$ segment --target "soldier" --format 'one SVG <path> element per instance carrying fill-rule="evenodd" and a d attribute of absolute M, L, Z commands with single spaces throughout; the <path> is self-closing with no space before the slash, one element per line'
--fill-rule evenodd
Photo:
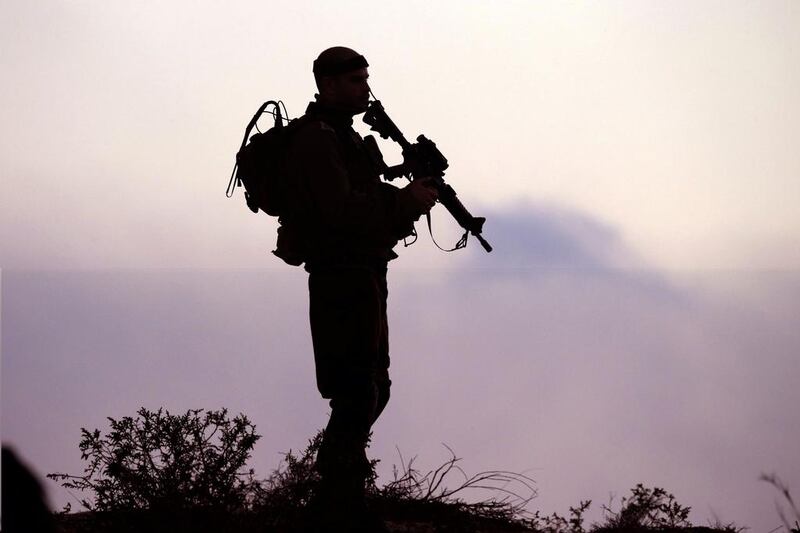
<path fill-rule="evenodd" d="M 366 524 L 365 483 L 371 469 L 365 451 L 372 426 L 386 406 L 390 392 L 387 314 L 387 262 L 397 257 L 392 248 L 413 231 L 413 222 L 433 207 L 438 195 L 426 179 L 416 179 L 401 189 L 380 180 L 379 174 L 363 145 L 362 139 L 352 128 L 353 117 L 367 110 L 370 93 L 366 58 L 349 48 L 337 47 L 325 49 L 313 63 L 313 72 L 319 93 L 309 105 L 291 144 L 287 166 L 290 188 L 287 213 L 282 216 L 277 256 L 303 258 L 309 277 L 310 321 L 318 391 L 330 402 L 331 412 L 316 462 L 322 483 L 314 509 L 328 520 L 331 530 L 382 531 L 376 524 Z"/>

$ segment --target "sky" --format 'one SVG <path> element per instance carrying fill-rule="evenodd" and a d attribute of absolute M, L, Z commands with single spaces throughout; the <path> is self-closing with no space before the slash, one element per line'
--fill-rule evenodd
<path fill-rule="evenodd" d="M 800 302 L 800 216 L 791 199 L 800 197 L 800 32 L 800 5 L 795 2 L 339 2 L 9 2 L 0 6 L 0 62 L 6 81 L 0 88 L 2 327 L 2 436 L 41 472 L 79 471 L 79 427 L 103 428 L 106 416 L 129 416 L 140 406 L 178 411 L 198 407 L 247 413 L 262 434 L 252 465 L 265 475 L 325 423 L 328 408 L 315 392 L 307 322 L 306 275 L 273 257 L 276 222 L 223 195 L 244 127 L 262 101 L 282 98 L 292 118 L 301 115 L 314 92 L 311 62 L 328 45 L 349 45 L 368 57 L 372 90 L 408 138 L 424 132 L 451 162 L 446 176 L 472 214 L 487 217 L 484 235 L 496 250 L 487 255 L 473 239 L 466 250 L 447 255 L 436 250 L 421 223 L 419 241 L 390 266 L 390 298 L 393 398 L 377 427 L 372 450 L 387 477 L 399 450 L 433 468 L 451 445 L 469 470 L 506 469 L 524 472 L 538 481 L 532 508 L 563 513 L 582 498 L 605 504 L 640 482 L 664 487 L 694 509 L 692 519 L 702 525 L 716 517 L 766 532 L 779 525 L 774 491 L 757 477 L 774 471 L 800 491 L 798 358 Z M 441 206 L 433 212 L 434 234 L 443 245 L 455 242 L 460 234 Z M 59 507 L 72 497 L 49 481 L 50 500 Z M 398 148 L 381 142 L 387 162 L 399 161 Z"/>

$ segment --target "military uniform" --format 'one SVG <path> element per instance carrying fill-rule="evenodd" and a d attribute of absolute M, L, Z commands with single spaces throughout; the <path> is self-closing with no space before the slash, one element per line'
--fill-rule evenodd
<path fill-rule="evenodd" d="M 277 254 L 304 261 L 309 275 L 310 318 L 318 390 L 323 397 L 330 400 L 331 414 L 318 456 L 318 468 L 323 481 L 322 491 L 329 490 L 338 500 L 363 501 L 364 482 L 370 470 L 365 450 L 371 427 L 388 402 L 390 391 L 387 315 L 387 263 L 397 257 L 392 248 L 413 230 L 413 222 L 420 216 L 407 192 L 382 181 L 359 136 L 352 128 L 352 116 L 312 101 L 292 141 L 287 170 L 290 186 L 288 209 L 281 221 Z"/>

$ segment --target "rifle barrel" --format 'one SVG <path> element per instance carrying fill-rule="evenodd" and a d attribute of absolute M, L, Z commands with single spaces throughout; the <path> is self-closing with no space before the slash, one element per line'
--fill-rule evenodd
<path fill-rule="evenodd" d="M 481 235 L 485 218 L 472 216 L 465 206 L 460 202 L 454 189 L 444 181 L 442 177 L 436 177 L 433 182 L 439 194 L 439 201 L 448 211 L 462 228 L 470 233 L 478 239 L 484 249 L 488 252 L 492 252 L 492 247 Z"/>

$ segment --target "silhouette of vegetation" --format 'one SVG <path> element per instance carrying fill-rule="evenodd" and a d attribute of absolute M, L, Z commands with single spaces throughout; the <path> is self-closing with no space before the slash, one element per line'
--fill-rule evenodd
<path fill-rule="evenodd" d="M 540 511 L 536 511 L 532 519 L 528 520 L 529 525 L 531 530 L 546 533 L 585 533 L 583 514 L 587 511 L 591 504 L 590 500 L 580 501 L 578 507 L 569 507 L 569 516 L 565 517 L 555 513 L 548 515 L 542 515 Z"/>
<path fill-rule="evenodd" d="M 738 533 L 742 530 L 732 525 L 719 525 L 712 528 L 694 527 L 688 518 L 691 508 L 678 503 L 673 495 L 658 487 L 650 488 L 638 483 L 631 491 L 630 495 L 622 498 L 617 511 L 609 505 L 602 505 L 604 521 L 587 527 L 584 523 L 584 515 L 591 505 L 591 500 L 581 501 L 577 507 L 570 507 L 568 516 L 563 516 L 556 513 L 549 515 L 541 515 L 537 510 L 532 519 L 525 520 L 532 531 L 547 533 L 600 533 L 646 531 L 693 531 Z"/>
<path fill-rule="evenodd" d="M 82 459 L 88 463 L 82 476 L 57 473 L 47 474 L 49 478 L 60 481 L 65 488 L 93 493 L 93 498 L 80 500 L 84 508 L 94 511 L 127 511 L 147 509 L 168 509 L 205 507 L 232 510 L 241 508 L 246 504 L 253 481 L 253 470 L 243 470 L 254 445 L 260 436 L 255 434 L 255 428 L 243 414 L 229 419 L 225 408 L 217 411 L 190 410 L 181 415 L 173 415 L 162 409 L 151 411 L 141 407 L 136 417 L 108 418 L 112 430 L 106 436 L 98 430 L 81 429 L 82 438 L 79 444 Z"/>
<path fill-rule="evenodd" d="M 252 482 L 252 496 L 248 510 L 253 514 L 256 521 L 266 527 L 263 531 L 291 531 L 299 524 L 304 523 L 306 506 L 310 503 L 318 486 L 319 476 L 315 468 L 316 456 L 322 441 L 322 430 L 311 439 L 303 452 L 296 455 L 290 450 L 284 454 L 283 463 L 265 480 Z"/>
<path fill-rule="evenodd" d="M 109 418 L 111 429 L 107 434 L 81 429 L 80 456 L 88 463 L 82 475 L 48 474 L 67 488 L 91 493 L 80 502 L 89 513 L 68 514 L 69 505 L 59 517 L 62 532 L 160 531 L 300 532 L 307 520 L 307 510 L 320 481 L 314 465 L 323 432 L 312 438 L 302 452 L 287 452 L 280 466 L 262 481 L 244 467 L 259 436 L 244 414 L 229 418 L 225 409 L 217 411 L 191 410 L 176 416 L 165 410 L 150 411 L 142 407 L 135 417 Z M 368 501 L 394 532 L 480 532 L 607 533 L 614 531 L 684 531 L 695 530 L 739 532 L 733 525 L 714 528 L 692 528 L 688 518 L 690 508 L 679 504 L 666 490 L 638 485 L 621 500 L 618 511 L 603 505 L 604 523 L 585 526 L 584 515 L 592 501 L 583 501 L 566 515 L 532 513 L 526 508 L 536 494 L 533 480 L 521 474 L 498 470 L 466 475 L 456 454 L 447 446 L 450 457 L 434 470 L 422 471 L 415 466 L 416 457 L 407 462 L 400 456 L 400 467 L 394 466 L 392 480 L 382 487 L 376 486 L 375 460 L 368 484 Z M 766 477 L 785 497 L 796 515 L 798 511 L 787 490 L 776 477 Z M 477 490 L 477 501 L 467 502 L 466 495 Z"/>
<path fill-rule="evenodd" d="M 485 471 L 470 476 L 459 466 L 460 460 L 449 447 L 445 446 L 451 456 L 435 469 L 424 471 L 415 467 L 416 457 L 406 462 L 400 454 L 400 467 L 393 466 L 393 479 L 381 488 L 373 486 L 370 496 L 371 506 L 389 523 L 402 524 L 406 527 L 420 527 L 419 531 L 530 531 L 521 518 L 527 504 L 536 494 L 533 480 L 523 475 L 505 471 Z M 466 499 L 470 492 L 474 495 L 471 502 Z"/>
<path fill-rule="evenodd" d="M 783 497 L 790 510 L 787 512 L 780 504 L 776 502 L 776 509 L 787 530 L 791 533 L 800 533 L 800 510 L 792 497 L 788 486 L 775 474 L 762 474 L 760 479 L 769 483 L 775 487 Z M 794 522 L 793 526 L 791 523 L 792 519 Z"/>
<path fill-rule="evenodd" d="M 604 528 L 614 529 L 631 528 L 650 528 L 657 529 L 691 527 L 688 518 L 691 508 L 680 505 L 673 495 L 658 487 L 650 489 L 639 484 L 631 490 L 631 496 L 622 498 L 620 511 L 614 511 L 607 506 L 602 506 L 608 518 Z"/>

